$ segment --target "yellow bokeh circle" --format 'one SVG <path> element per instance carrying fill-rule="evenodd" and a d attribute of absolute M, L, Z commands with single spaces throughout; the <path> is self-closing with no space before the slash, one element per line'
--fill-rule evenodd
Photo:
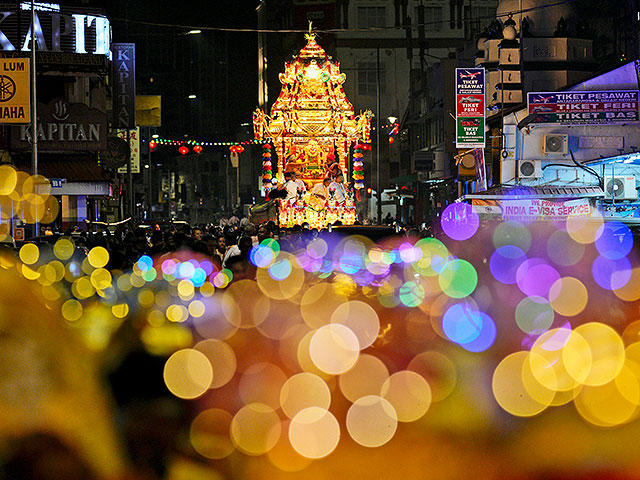
<path fill-rule="evenodd" d="M 516 416 L 527 417 L 533 416 L 539 414 L 549 406 L 553 397 L 553 392 L 550 392 L 549 398 L 542 402 L 530 395 L 527 390 L 523 381 L 523 368 L 529 361 L 529 352 L 520 351 L 509 355 L 502 360 L 496 368 L 493 375 L 492 385 L 492 389 L 495 399 L 502 408 L 509 413 Z"/>
<path fill-rule="evenodd" d="M 91 265 L 95 268 L 101 268 L 106 266 L 109 261 L 109 252 L 103 247 L 99 246 L 91 249 L 88 254 L 88 260 Z"/>
<path fill-rule="evenodd" d="M 275 446 L 279 439 L 281 432 L 281 423 L 279 418 L 273 408 L 261 403 L 252 403 L 240 409 L 232 419 L 230 431 L 232 440 L 234 444 L 239 450 L 248 455 L 256 456 L 264 454 L 268 452 Z"/>
<path fill-rule="evenodd" d="M 575 316 L 583 312 L 588 302 L 588 292 L 584 284 L 576 278 L 572 277 L 563 277 L 553 283 L 549 291 L 549 297 L 550 303 L 554 311 L 563 316 Z"/>
<path fill-rule="evenodd" d="M 28 243 L 23 245 L 20 249 L 19 254 L 20 259 L 24 264 L 31 265 L 37 262 L 40 254 L 38 246 L 32 243 Z"/>
<path fill-rule="evenodd" d="M 311 407 L 302 410 L 295 415 L 289 426 L 289 438 L 292 446 L 299 454 L 307 458 L 316 459 L 325 457 L 331 453 L 337 447 L 340 437 L 340 428 L 337 420 L 333 414 L 326 409 L 318 407 Z"/>
<path fill-rule="evenodd" d="M 213 370 L 210 362 L 204 354 L 194 349 L 182 349 L 171 355 L 165 364 L 163 375 L 166 386 L 175 396 L 185 399 L 193 399 L 199 397 L 207 391 L 211 383 L 213 376 Z"/>
<path fill-rule="evenodd" d="M 206 458 L 215 460 L 224 458 L 228 456 L 234 451 L 234 447 L 229 437 L 229 431 L 232 420 L 231 414 L 224 410 L 213 408 L 202 411 L 192 422 L 190 430 L 190 441 L 195 450 L 201 455 Z"/>

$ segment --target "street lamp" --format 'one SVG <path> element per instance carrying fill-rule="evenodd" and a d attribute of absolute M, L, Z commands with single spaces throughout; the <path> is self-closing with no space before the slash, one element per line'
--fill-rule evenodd
<path fill-rule="evenodd" d="M 191 35 L 198 34 L 202 33 L 201 30 L 195 29 L 193 30 L 191 30 L 186 33 L 187 35 Z"/>
<path fill-rule="evenodd" d="M 187 96 L 189 97 L 187 98 L 191 99 L 195 99 L 198 97 L 194 94 L 191 94 Z"/>

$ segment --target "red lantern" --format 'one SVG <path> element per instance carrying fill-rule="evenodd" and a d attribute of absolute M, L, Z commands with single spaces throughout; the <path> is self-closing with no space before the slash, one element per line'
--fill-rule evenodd
<path fill-rule="evenodd" d="M 185 155 L 189 152 L 189 150 L 186 146 L 182 145 L 178 150 L 180 154 Z"/>
<path fill-rule="evenodd" d="M 239 154 L 243 152 L 244 151 L 244 147 L 242 145 L 238 145 L 237 148 L 237 153 L 239 153 Z"/>
<path fill-rule="evenodd" d="M 203 150 L 201 145 L 196 145 L 193 147 L 193 151 L 197 154 L 200 154 L 202 151 Z"/>
<path fill-rule="evenodd" d="M 157 142 L 153 140 L 152 139 L 149 143 L 149 147 L 152 152 L 157 146 Z"/>
<path fill-rule="evenodd" d="M 395 140 L 393 137 L 389 137 L 389 144 L 393 144 Z"/>

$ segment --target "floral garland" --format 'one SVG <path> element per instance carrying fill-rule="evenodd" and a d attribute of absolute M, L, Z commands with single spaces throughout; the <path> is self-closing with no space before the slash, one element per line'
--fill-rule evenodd
<path fill-rule="evenodd" d="M 355 145 L 353 157 L 353 171 L 354 189 L 359 190 L 364 188 L 364 168 L 362 160 L 363 154 L 365 147 L 361 142 Z"/>
<path fill-rule="evenodd" d="M 263 145 L 263 151 L 262 158 L 263 156 L 262 173 L 262 178 L 263 188 L 268 189 L 273 186 L 272 181 L 272 177 L 271 148 L 270 144 L 267 143 Z"/>

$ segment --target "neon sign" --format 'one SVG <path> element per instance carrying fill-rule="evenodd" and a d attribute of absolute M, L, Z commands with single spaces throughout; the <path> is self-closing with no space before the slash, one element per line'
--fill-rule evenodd
<path fill-rule="evenodd" d="M 93 10 L 84 10 L 75 8 L 72 12 L 57 4 L 49 3 L 36 3 L 35 8 L 35 25 L 34 32 L 36 43 L 36 49 L 40 52 L 58 52 L 84 54 L 105 55 L 110 61 L 111 27 L 108 18 Z M 25 8 L 31 4 L 22 3 L 14 10 L 0 11 L 0 52 L 19 51 L 30 51 L 31 39 L 32 34 L 30 12 Z"/>

